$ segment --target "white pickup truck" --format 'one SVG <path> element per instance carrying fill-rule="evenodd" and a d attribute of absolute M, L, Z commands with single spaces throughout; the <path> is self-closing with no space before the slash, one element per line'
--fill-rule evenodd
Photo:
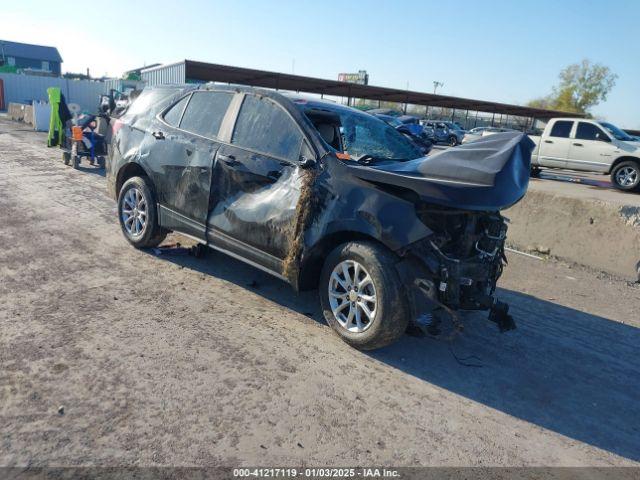
<path fill-rule="evenodd" d="M 532 155 L 532 175 L 539 173 L 541 167 L 557 168 L 610 174 L 612 183 L 619 189 L 628 191 L 640 189 L 640 143 L 617 127 L 607 122 L 584 119 L 568 118 L 555 118 L 550 120 L 541 136 L 530 136 L 537 145 Z"/>

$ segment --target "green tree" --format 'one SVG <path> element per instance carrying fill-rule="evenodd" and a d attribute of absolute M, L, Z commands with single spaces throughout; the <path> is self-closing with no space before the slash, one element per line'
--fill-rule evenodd
<path fill-rule="evenodd" d="M 607 96 L 615 85 L 617 75 L 611 72 L 609 67 L 584 59 L 582 62 L 565 67 L 559 74 L 560 83 L 554 87 L 552 93 L 546 97 L 535 99 L 529 102 L 527 106 L 579 113 L 587 113 L 593 107 L 602 101 L 606 101 Z"/>

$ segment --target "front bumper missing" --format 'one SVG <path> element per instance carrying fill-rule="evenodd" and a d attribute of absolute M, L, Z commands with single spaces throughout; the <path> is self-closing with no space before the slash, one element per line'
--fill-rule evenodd
<path fill-rule="evenodd" d="M 497 281 L 502 271 L 504 256 L 501 248 L 490 255 L 482 253 L 470 260 L 461 260 L 448 257 L 427 242 L 421 242 L 402 251 L 404 259 L 398 264 L 398 270 L 404 283 L 408 288 L 410 302 L 414 321 L 439 309 L 445 310 L 457 322 L 457 310 L 478 310 L 489 311 L 488 319 L 496 324 L 502 333 L 517 328 L 509 312 L 509 305 L 496 299 L 494 295 Z"/>

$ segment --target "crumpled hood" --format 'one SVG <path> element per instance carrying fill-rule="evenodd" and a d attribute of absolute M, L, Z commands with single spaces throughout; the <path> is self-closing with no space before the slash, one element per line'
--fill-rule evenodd
<path fill-rule="evenodd" d="M 470 143 L 455 147 L 434 155 L 405 162 L 381 162 L 370 165 L 349 165 L 352 174 L 361 179 L 380 184 L 386 184 L 410 189 L 417 193 L 424 201 L 448 207 L 470 210 L 493 211 L 505 209 L 519 201 L 525 194 L 528 186 L 530 171 L 531 153 L 535 145 L 525 134 L 518 132 L 506 132 L 483 137 Z"/>

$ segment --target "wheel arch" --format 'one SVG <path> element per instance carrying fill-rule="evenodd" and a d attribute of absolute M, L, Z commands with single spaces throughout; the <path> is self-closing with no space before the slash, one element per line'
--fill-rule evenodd
<path fill-rule="evenodd" d="M 155 194 L 155 187 L 150 177 L 144 168 L 139 164 L 134 162 L 130 162 L 123 165 L 118 171 L 116 178 L 115 189 L 115 193 L 116 197 L 118 196 L 122 187 L 126 181 L 133 177 L 139 176 L 140 177 L 145 177 L 153 188 Z"/>
<path fill-rule="evenodd" d="M 611 174 L 616 167 L 621 163 L 627 161 L 631 161 L 635 162 L 640 168 L 640 158 L 631 156 L 621 156 L 616 159 L 611 165 L 607 173 Z"/>
<path fill-rule="evenodd" d="M 296 288 L 300 291 L 310 290 L 318 287 L 320 274 L 324 261 L 331 251 L 341 244 L 353 241 L 366 241 L 374 243 L 391 251 L 391 249 L 378 239 L 368 233 L 360 231 L 348 230 L 341 230 L 329 234 L 325 236 L 314 245 L 304 257 L 301 265 Z"/>

